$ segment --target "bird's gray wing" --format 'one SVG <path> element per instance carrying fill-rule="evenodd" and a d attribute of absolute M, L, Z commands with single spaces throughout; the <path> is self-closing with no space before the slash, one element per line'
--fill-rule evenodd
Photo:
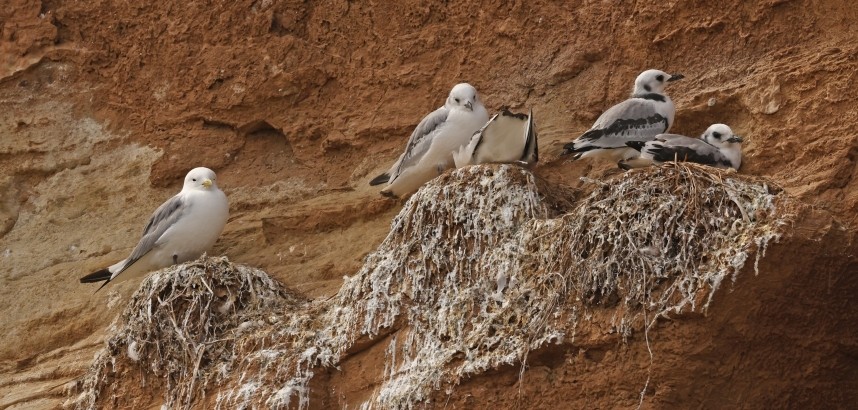
<path fill-rule="evenodd" d="M 666 142 L 675 141 L 679 142 L 683 141 L 692 140 L 703 142 L 702 140 L 698 139 L 691 138 L 683 135 L 677 134 L 659 134 L 653 139 L 659 141 Z"/>
<path fill-rule="evenodd" d="M 432 139 L 437 133 L 438 129 L 446 122 L 449 112 L 445 107 L 441 107 L 424 117 L 412 133 L 407 144 L 406 149 L 399 163 L 399 166 L 388 180 L 392 181 L 405 169 L 417 163 L 430 147 Z"/>
<path fill-rule="evenodd" d="M 692 138 L 674 134 L 664 134 L 658 136 L 655 141 L 647 144 L 644 150 L 652 156 L 654 160 L 661 162 L 678 161 L 685 161 L 714 166 L 729 166 L 730 162 L 723 155 L 718 148 L 700 139 Z"/>
<path fill-rule="evenodd" d="M 132 251 L 130 256 L 125 260 L 125 264 L 112 275 L 114 277 L 126 269 L 153 249 L 157 243 L 158 239 L 184 215 L 188 210 L 190 204 L 184 200 L 181 194 L 177 194 L 164 203 L 156 209 L 143 231 L 141 239 Z"/>
<path fill-rule="evenodd" d="M 657 112 L 656 107 L 657 100 L 645 98 L 631 98 L 612 107 L 601 115 L 590 130 L 586 132 L 571 143 L 564 147 L 574 152 L 582 152 L 591 149 L 624 147 L 628 141 L 647 141 L 666 131 L 668 127 L 668 118 Z"/>

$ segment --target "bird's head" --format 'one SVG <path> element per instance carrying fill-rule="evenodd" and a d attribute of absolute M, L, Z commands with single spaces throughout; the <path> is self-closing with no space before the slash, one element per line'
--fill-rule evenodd
<path fill-rule="evenodd" d="M 705 131 L 701 137 L 704 141 L 718 148 L 724 148 L 734 146 L 738 146 L 743 142 L 743 138 L 733 133 L 732 129 L 728 126 L 724 124 L 713 124 Z"/>
<path fill-rule="evenodd" d="M 669 74 L 659 70 L 651 69 L 640 73 L 635 81 L 634 91 L 633 94 L 640 94 L 655 93 L 662 94 L 667 83 L 685 78 L 682 74 Z"/>
<path fill-rule="evenodd" d="M 468 83 L 460 83 L 453 87 L 445 103 L 446 108 L 450 109 L 458 107 L 469 111 L 473 111 L 475 106 L 481 103 L 476 89 Z"/>
<path fill-rule="evenodd" d="M 214 171 L 204 167 L 198 167 L 193 169 L 186 175 L 183 187 L 183 191 L 196 189 L 201 190 L 217 189 L 216 178 Z"/>

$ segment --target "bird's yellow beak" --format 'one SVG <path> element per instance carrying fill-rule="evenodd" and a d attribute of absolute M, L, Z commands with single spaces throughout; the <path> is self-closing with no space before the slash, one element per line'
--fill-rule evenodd
<path fill-rule="evenodd" d="M 213 182 L 209 179 L 205 179 L 202 181 L 202 185 L 207 189 L 211 188 L 211 187 L 213 184 Z"/>

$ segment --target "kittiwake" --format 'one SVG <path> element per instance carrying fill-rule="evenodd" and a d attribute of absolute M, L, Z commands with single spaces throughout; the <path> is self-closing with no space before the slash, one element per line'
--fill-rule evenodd
<path fill-rule="evenodd" d="M 538 161 L 537 135 L 534 125 L 532 109 L 528 115 L 513 113 L 505 109 L 500 113 L 496 114 L 481 128 L 472 136 L 469 143 L 461 148 L 453 155 L 457 168 L 467 165 L 473 165 L 487 163 L 503 163 L 520 162 L 530 165 Z"/>
<path fill-rule="evenodd" d="M 226 224 L 228 216 L 228 202 L 226 196 L 217 186 L 215 173 L 207 168 L 199 167 L 192 170 L 187 174 L 181 191 L 158 207 L 145 227 L 141 238 L 128 258 L 108 267 L 80 278 L 81 283 L 91 283 L 104 281 L 99 290 L 122 274 L 122 280 L 143 274 L 172 265 L 196 259 L 213 246 Z"/>
<path fill-rule="evenodd" d="M 685 161 L 703 164 L 721 168 L 731 168 L 738 170 L 741 165 L 742 155 L 742 137 L 734 134 L 730 127 L 724 124 L 713 124 L 697 139 L 675 134 L 660 134 L 654 140 L 646 142 L 636 141 L 626 143 L 631 147 L 640 152 L 639 157 L 619 162 L 620 167 L 626 170 L 671 161 Z"/>
<path fill-rule="evenodd" d="M 387 182 L 389 184 L 380 192 L 385 196 L 400 197 L 413 193 L 422 185 L 454 165 L 453 153 L 469 142 L 470 136 L 488 121 L 488 114 L 474 87 L 466 83 L 460 83 L 453 87 L 444 105 L 423 118 L 412 133 L 404 152 L 388 171 L 370 181 L 371 186 Z"/>
<path fill-rule="evenodd" d="M 674 103 L 664 92 L 665 84 L 685 77 L 680 74 L 668 74 L 662 71 L 650 69 L 641 73 L 635 80 L 634 90 L 630 98 L 610 108 L 601 115 L 590 129 L 573 141 L 565 145 L 563 154 L 575 153 L 574 159 L 589 157 L 604 157 L 617 161 L 635 156 L 636 152 L 625 144 L 629 141 L 648 141 L 669 130 L 674 121 L 675 109 Z"/>

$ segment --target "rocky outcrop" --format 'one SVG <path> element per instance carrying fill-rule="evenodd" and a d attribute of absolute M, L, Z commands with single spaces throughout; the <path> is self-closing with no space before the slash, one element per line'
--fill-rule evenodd
<path fill-rule="evenodd" d="M 148 407 L 162 399 L 168 407 L 267 408 L 410 408 L 443 403 L 456 396 L 460 384 L 506 367 L 520 368 L 519 385 L 532 361 L 554 360 L 556 366 L 573 368 L 554 353 L 611 341 L 620 346 L 636 341 L 649 347 L 663 343 L 652 329 L 689 314 L 706 314 L 720 288 L 734 284 L 745 264 L 755 268 L 772 241 L 781 238 L 801 209 L 778 188 L 763 181 L 698 166 L 668 166 L 633 172 L 607 182 L 592 181 L 594 191 L 562 215 L 550 217 L 531 173 L 515 165 L 467 167 L 434 180 L 411 197 L 393 222 L 388 236 L 332 298 L 301 304 L 262 273 L 221 261 L 169 268 L 149 277 L 133 296 L 87 376 L 77 385 L 68 404 L 77 408 L 114 407 Z M 368 360 L 371 355 L 375 366 L 362 366 L 360 381 L 349 377 L 353 363 Z M 653 401 L 648 378 L 640 387 L 640 399 Z M 649 368 L 661 357 L 651 351 Z"/>
<path fill-rule="evenodd" d="M 746 138 L 742 175 L 763 178 L 798 203 L 794 219 L 758 263 L 746 262 L 734 281 L 722 281 L 705 314 L 685 313 L 650 327 L 650 345 L 636 333 L 623 343 L 609 327 L 578 328 L 574 343 L 546 344 L 528 353 L 526 367 L 515 363 L 460 377 L 450 395 L 443 389 L 422 393 L 429 401 L 459 406 L 600 407 L 637 406 L 644 385 L 644 404 L 655 407 L 828 406 L 854 402 L 855 310 L 848 307 L 856 286 L 855 238 L 858 221 L 858 141 L 855 137 L 858 54 L 852 28 L 858 19 L 852 2 L 831 0 L 809 4 L 787 1 L 666 4 L 662 2 L 564 4 L 547 2 L 424 5 L 409 0 L 385 7 L 341 1 L 303 2 L 241 0 L 208 5 L 170 1 L 151 3 L 10 0 L 0 11 L 0 315 L 0 408 L 51 408 L 59 406 L 105 344 L 109 324 L 124 310 L 140 282 L 128 282 L 94 294 L 77 277 L 125 257 L 154 207 L 176 191 L 186 170 L 201 164 L 215 169 L 231 204 L 231 220 L 211 255 L 227 255 L 232 262 L 258 268 L 312 301 L 333 297 L 365 267 L 364 257 L 379 250 L 403 204 L 383 199 L 366 182 L 393 162 L 415 122 L 439 103 L 451 85 L 465 80 L 478 87 L 489 109 L 535 110 L 542 161 L 532 170 L 546 218 L 560 221 L 600 184 L 617 180 L 613 164 L 558 160 L 559 147 L 585 130 L 601 111 L 628 95 L 634 75 L 648 67 L 686 74 L 669 91 L 678 107 L 674 131 L 695 136 L 713 122 L 725 122 Z M 384 367 L 386 342 L 359 342 L 341 359 L 339 372 L 321 367 L 311 382 L 343 392 L 345 403 L 362 403 L 379 396 L 385 382 L 368 375 Z M 309 403 L 340 404 L 339 397 L 309 396 Z M 594 301 L 612 297 L 593 291 Z"/>

